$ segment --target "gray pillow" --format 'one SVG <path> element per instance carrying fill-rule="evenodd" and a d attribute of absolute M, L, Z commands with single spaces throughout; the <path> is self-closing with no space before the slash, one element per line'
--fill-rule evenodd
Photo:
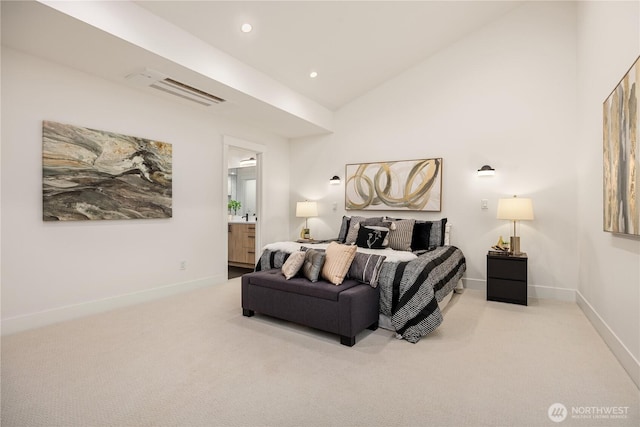
<path fill-rule="evenodd" d="M 350 219 L 352 218 L 343 215 L 342 219 L 341 226 L 338 237 L 338 242 L 343 243 L 345 242 L 347 234 L 348 229 L 350 224 Z"/>
<path fill-rule="evenodd" d="M 347 232 L 344 243 L 347 244 L 353 244 L 356 242 L 358 231 L 357 225 L 362 221 L 366 220 L 366 217 L 356 216 L 352 216 L 349 223 Z"/>
<path fill-rule="evenodd" d="M 325 252 L 323 252 L 313 249 L 309 249 L 306 251 L 304 263 L 302 267 L 303 276 L 312 282 L 317 282 L 319 278 L 321 271 L 325 261 L 326 256 Z"/>

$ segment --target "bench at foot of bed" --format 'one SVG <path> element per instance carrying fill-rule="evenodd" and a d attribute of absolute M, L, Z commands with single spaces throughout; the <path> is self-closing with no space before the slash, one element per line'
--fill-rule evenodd
<path fill-rule="evenodd" d="M 244 316 L 251 317 L 257 312 L 339 335 L 341 344 L 352 347 L 355 343 L 357 335 L 366 329 L 376 330 L 378 326 L 379 304 L 379 293 L 378 289 L 347 278 L 340 286 L 322 280 L 313 283 L 305 278 L 299 277 L 287 280 L 278 268 L 246 274 L 242 276 L 242 310 Z"/>

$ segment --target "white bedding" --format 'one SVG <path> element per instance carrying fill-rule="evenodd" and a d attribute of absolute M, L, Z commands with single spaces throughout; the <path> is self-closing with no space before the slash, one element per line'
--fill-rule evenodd
<path fill-rule="evenodd" d="M 417 258 L 417 255 L 407 251 L 398 251 L 390 248 L 382 249 L 370 249 L 357 247 L 357 251 L 362 253 L 371 254 L 382 255 L 386 256 L 385 262 L 402 262 L 411 261 Z M 273 251 L 278 250 L 290 253 L 300 250 L 300 246 L 304 246 L 310 248 L 325 249 L 329 245 L 326 243 L 300 243 L 289 241 L 285 242 L 277 242 L 266 245 L 263 249 L 271 250 Z"/>

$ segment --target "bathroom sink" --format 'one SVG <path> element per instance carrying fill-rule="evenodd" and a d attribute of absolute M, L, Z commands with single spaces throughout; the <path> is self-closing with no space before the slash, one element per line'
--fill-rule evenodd
<path fill-rule="evenodd" d="M 257 217 L 255 216 L 250 216 L 248 217 L 248 221 L 242 216 L 234 215 L 230 215 L 228 221 L 228 222 L 233 223 L 255 223 Z"/>

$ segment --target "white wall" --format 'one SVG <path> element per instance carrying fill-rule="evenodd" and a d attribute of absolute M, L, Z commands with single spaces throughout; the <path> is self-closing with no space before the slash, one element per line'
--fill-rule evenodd
<path fill-rule="evenodd" d="M 585 2 L 578 5 L 578 82 L 579 92 L 578 149 L 576 153 L 579 181 L 579 207 L 578 226 L 579 274 L 578 301 L 635 381 L 640 386 L 640 282 L 640 239 L 603 232 L 602 160 L 602 104 L 640 54 L 640 7 L 638 2 Z"/>
<path fill-rule="evenodd" d="M 516 194 L 533 198 L 536 220 L 521 224 L 522 247 L 529 255 L 529 295 L 570 300 L 575 299 L 638 385 L 640 379 L 640 240 L 602 232 L 602 103 L 640 53 L 640 14 L 638 2 L 542 2 L 525 4 L 341 109 L 337 114 L 335 135 L 298 140 L 292 147 L 292 202 L 304 199 L 319 200 L 320 217 L 309 219 L 315 237 L 336 237 L 343 213 L 363 215 L 362 211 L 344 212 L 344 186 L 330 186 L 327 179 L 335 173 L 344 178 L 345 163 L 439 157 L 444 158 L 443 212 L 404 214 L 421 219 L 447 217 L 454 226 L 452 241 L 464 251 L 468 264 L 466 285 L 485 289 L 485 252 L 499 237 L 511 234 L 509 225 L 495 219 L 497 198 Z M 474 171 L 484 164 L 489 164 L 498 170 L 494 178 L 478 178 Z M 295 237 L 303 220 L 292 217 L 290 234 Z M 480 210 L 480 199 L 489 199 L 489 211 Z M 373 216 L 379 212 L 367 211 L 363 214 Z"/>
<path fill-rule="evenodd" d="M 263 227 L 264 241 L 280 240 L 288 235 L 289 177 L 281 162 L 288 163 L 288 142 L 282 138 L 259 131 L 244 123 L 231 123 L 192 107 L 179 104 L 8 49 L 2 49 L 2 328 L 6 333 L 166 293 L 226 280 L 226 232 L 223 201 L 226 197 L 227 184 L 224 173 L 222 135 L 231 135 L 266 146 L 264 171 L 267 182 L 265 199 L 269 201 L 262 214 L 269 227 Z M 42 221 L 42 120 L 49 120 L 173 143 L 173 218 L 164 220 L 98 221 L 56 223 Z M 182 260 L 187 261 L 187 269 L 181 272 L 179 267 Z"/>
<path fill-rule="evenodd" d="M 315 237 L 336 237 L 344 209 L 344 186 L 329 186 L 328 180 L 334 173 L 344 178 L 344 164 L 435 157 L 444 158 L 442 213 L 406 213 L 398 216 L 435 219 L 446 216 L 453 225 L 452 241 L 465 252 L 468 265 L 466 285 L 485 288 L 485 254 L 501 235 L 506 238 L 512 233 L 510 223 L 496 219 L 497 199 L 515 194 L 533 198 L 536 221 L 521 223 L 522 249 L 529 254 L 530 295 L 572 299 L 577 285 L 577 191 L 575 153 L 578 145 L 575 136 L 576 71 L 575 4 L 548 2 L 524 5 L 349 104 L 336 114 L 335 135 L 297 140 L 292 147 L 292 203 L 306 198 L 320 200 L 320 217 L 308 220 Z M 497 171 L 494 178 L 477 177 L 476 170 L 485 164 L 491 164 Z M 302 219 L 292 218 L 291 236 L 297 236 Z M 489 199 L 489 210 L 480 210 L 480 199 Z M 335 213 L 330 207 L 333 202 L 339 203 Z M 375 216 L 376 212 L 368 211 L 364 215 Z M 362 215 L 362 210 L 348 213 Z"/>

